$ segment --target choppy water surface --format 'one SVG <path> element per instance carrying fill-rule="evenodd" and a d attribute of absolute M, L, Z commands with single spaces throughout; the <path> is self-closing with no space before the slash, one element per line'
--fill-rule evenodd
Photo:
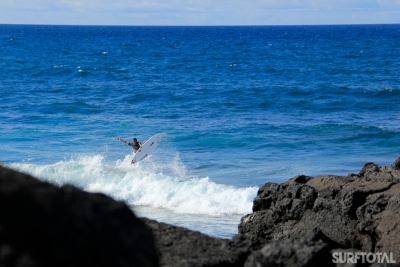
<path fill-rule="evenodd" d="M 400 155 L 400 73 L 400 25 L 231 27 L 127 27 L 0 25 L 0 161 L 4 164 L 56 184 L 70 183 L 91 192 L 103 192 L 127 203 L 140 215 L 201 231 L 210 235 L 229 238 L 236 233 L 240 217 L 250 212 L 258 187 L 269 181 L 282 182 L 296 175 L 345 174 L 359 171 L 366 162 L 372 161 L 380 165 L 389 165 Z M 130 141 L 133 137 L 144 140 L 161 131 L 167 134 L 158 148 L 147 160 L 131 166 L 132 149 L 117 141 L 118 136 Z"/>

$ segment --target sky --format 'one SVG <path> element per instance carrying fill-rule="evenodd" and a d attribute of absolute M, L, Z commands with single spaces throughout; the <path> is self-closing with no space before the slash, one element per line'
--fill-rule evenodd
<path fill-rule="evenodd" d="M 338 24 L 387 24 L 400 23 L 400 0 L 0 0 L 0 24 L 40 24 L 63 25 L 315 25 Z"/>

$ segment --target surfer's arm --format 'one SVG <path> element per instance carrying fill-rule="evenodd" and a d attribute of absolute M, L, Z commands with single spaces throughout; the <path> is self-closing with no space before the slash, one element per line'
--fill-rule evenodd
<path fill-rule="evenodd" d="M 119 137 L 118 136 L 118 140 L 128 145 L 128 142 L 124 140 Z"/>

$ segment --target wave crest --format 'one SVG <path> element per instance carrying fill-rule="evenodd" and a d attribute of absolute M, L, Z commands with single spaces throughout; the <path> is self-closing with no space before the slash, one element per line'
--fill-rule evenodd
<path fill-rule="evenodd" d="M 90 192 L 100 192 L 109 195 L 118 200 L 125 201 L 128 205 L 143 206 L 149 206 L 168 209 L 176 213 L 203 214 L 217 216 L 238 214 L 243 215 L 251 212 L 253 200 L 257 193 L 258 187 L 250 187 L 238 188 L 213 182 L 208 177 L 200 178 L 188 176 L 186 167 L 180 162 L 178 154 L 171 163 L 161 163 L 153 162 L 151 158 L 138 164 L 130 165 L 131 154 L 122 159 L 110 164 L 105 163 L 105 158 L 101 155 L 83 157 L 66 161 L 62 161 L 49 165 L 42 165 L 19 163 L 11 163 L 8 167 L 30 174 L 40 179 L 58 185 L 71 184 Z"/>

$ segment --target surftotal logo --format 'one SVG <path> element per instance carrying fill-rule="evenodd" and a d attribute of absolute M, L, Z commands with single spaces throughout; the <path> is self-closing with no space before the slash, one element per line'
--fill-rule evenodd
<path fill-rule="evenodd" d="M 393 254 L 391 251 L 389 254 L 385 252 L 381 253 L 382 252 L 375 253 L 369 252 L 371 253 L 361 252 L 334 252 L 332 255 L 333 259 L 332 260 L 333 263 L 360 263 L 358 262 L 366 263 L 364 262 L 371 263 L 396 263 L 396 262 L 393 258 Z"/>

